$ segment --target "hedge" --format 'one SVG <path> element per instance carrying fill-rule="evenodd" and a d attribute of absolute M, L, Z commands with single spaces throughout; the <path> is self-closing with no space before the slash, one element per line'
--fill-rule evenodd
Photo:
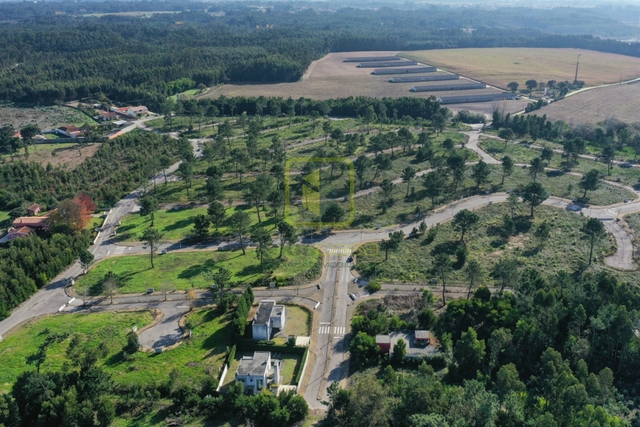
<path fill-rule="evenodd" d="M 238 350 L 243 351 L 268 351 L 275 352 L 288 353 L 303 354 L 309 347 L 300 347 L 285 345 L 264 344 L 256 341 L 243 339 L 237 341 L 237 346 Z"/>
<path fill-rule="evenodd" d="M 296 376 L 295 374 L 293 384 L 299 385 L 300 384 L 301 376 L 303 372 L 303 368 L 306 362 L 308 356 L 309 348 L 310 347 L 306 347 L 300 364 L 298 365 Z"/>
<path fill-rule="evenodd" d="M 234 344 L 231 349 L 227 356 L 226 360 L 226 364 L 230 366 L 233 361 L 235 357 L 236 351 L 236 345 Z"/>

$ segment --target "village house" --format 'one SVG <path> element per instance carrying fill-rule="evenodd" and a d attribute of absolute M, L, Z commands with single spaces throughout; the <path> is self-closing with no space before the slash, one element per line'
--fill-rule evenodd
<path fill-rule="evenodd" d="M 115 112 L 107 111 L 99 111 L 97 116 L 95 118 L 96 120 L 101 121 L 110 121 L 115 120 L 119 117 L 118 116 Z"/>
<path fill-rule="evenodd" d="M 10 241 L 22 237 L 27 237 L 35 231 L 34 229 L 26 226 L 25 226 L 18 229 L 13 229 L 15 228 L 10 229 L 7 235 L 7 240 Z"/>
<path fill-rule="evenodd" d="M 281 379 L 282 361 L 271 358 L 271 353 L 267 351 L 257 351 L 251 356 L 243 356 L 240 362 L 235 375 L 235 380 L 243 384 L 245 393 L 252 394 L 257 394 L 270 385 L 279 385 Z"/>
<path fill-rule="evenodd" d="M 135 119 L 141 116 L 144 116 L 150 113 L 146 106 L 128 106 L 126 107 L 111 107 L 111 111 L 125 118 L 130 119 Z"/>
<path fill-rule="evenodd" d="M 56 133 L 64 137 L 72 138 L 76 138 L 80 137 L 85 133 L 82 129 L 77 126 L 73 125 L 68 125 L 70 126 L 63 126 L 55 130 Z"/>
<path fill-rule="evenodd" d="M 39 204 L 35 203 L 33 204 L 27 208 L 28 214 L 28 216 L 34 216 L 38 215 L 41 211 L 42 210 L 42 206 Z"/>
<path fill-rule="evenodd" d="M 274 329 L 283 330 L 286 322 L 285 305 L 277 304 L 272 300 L 263 300 L 260 303 L 256 314 L 252 322 L 252 334 L 253 340 L 268 340 L 271 338 Z"/>
<path fill-rule="evenodd" d="M 45 215 L 37 217 L 36 216 L 24 217 L 19 217 L 14 220 L 12 225 L 14 229 L 19 229 L 23 227 L 28 227 L 34 229 L 40 229 L 47 230 L 49 223 L 49 217 L 47 213 Z"/>

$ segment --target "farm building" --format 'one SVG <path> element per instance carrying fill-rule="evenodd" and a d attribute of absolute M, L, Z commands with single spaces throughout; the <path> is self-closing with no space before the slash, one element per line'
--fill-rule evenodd
<path fill-rule="evenodd" d="M 410 91 L 415 92 L 444 91 L 457 90 L 466 90 L 485 89 L 487 86 L 483 83 L 470 83 L 468 84 L 440 85 L 424 86 L 415 86 L 410 89 Z"/>
<path fill-rule="evenodd" d="M 409 68 L 404 68 L 398 69 L 399 68 L 378 69 L 375 70 L 371 73 L 375 75 L 396 74 L 420 73 L 429 72 L 436 72 L 437 68 L 429 66 L 425 67 Z"/>
<path fill-rule="evenodd" d="M 351 58 L 347 58 L 342 62 L 377 62 L 384 61 L 382 62 L 391 61 L 398 61 L 403 59 L 397 56 L 381 56 L 379 57 L 369 57 Z"/>
<path fill-rule="evenodd" d="M 386 67 L 395 67 L 414 66 L 419 64 L 414 61 L 391 61 L 389 62 L 367 62 L 361 63 L 356 67 L 363 68 Z"/>
<path fill-rule="evenodd" d="M 459 80 L 460 76 L 456 74 L 442 74 L 438 75 L 415 76 L 397 77 L 392 77 L 388 82 L 395 83 L 415 82 L 434 81 L 455 80 Z M 388 71 L 386 70 L 379 70 L 382 71 Z"/>
<path fill-rule="evenodd" d="M 436 100 L 442 104 L 466 103 L 471 102 L 489 102 L 503 100 L 509 100 L 518 99 L 517 94 L 509 92 L 502 92 L 504 93 L 494 94 L 472 95 L 453 96 L 443 97 L 436 98 L 438 99 Z"/>

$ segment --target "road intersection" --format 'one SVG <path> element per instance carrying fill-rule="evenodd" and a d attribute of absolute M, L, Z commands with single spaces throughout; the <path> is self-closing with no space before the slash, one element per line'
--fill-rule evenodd
<path fill-rule="evenodd" d="M 303 238 L 301 244 L 311 244 L 323 250 L 326 254 L 322 281 L 299 289 L 255 290 L 256 300 L 267 298 L 292 302 L 306 306 L 317 313 L 318 324 L 312 334 L 313 364 L 309 366 L 308 380 L 303 390 L 303 395 L 312 408 L 321 408 L 329 384 L 345 378 L 348 372 L 347 340 L 349 328 L 348 306 L 354 303 L 349 296 L 349 287 L 354 287 L 351 266 L 346 262 L 352 251 L 362 243 L 378 241 L 387 238 L 390 232 L 401 230 L 407 235 L 423 220 L 431 227 L 451 220 L 456 213 L 464 209 L 475 210 L 491 204 L 504 202 L 508 196 L 505 192 L 468 197 L 441 207 L 412 223 L 376 230 L 355 230 L 339 231 L 318 239 Z M 113 305 L 101 300 L 88 305 L 80 299 L 68 294 L 66 287 L 71 279 L 78 277 L 83 272 L 77 262 L 55 278 L 51 283 L 14 310 L 10 317 L 0 322 L 0 337 L 24 322 L 37 317 L 58 312 L 74 312 L 152 309 L 162 313 L 162 319 L 155 325 L 140 333 L 142 345 L 147 348 L 165 348 L 178 343 L 184 334 L 178 322 L 191 308 L 191 304 L 204 305 L 212 302 L 213 295 L 206 291 L 198 292 L 196 301 L 187 301 L 185 294 L 173 293 L 166 295 L 124 295 L 116 297 Z M 604 260 L 609 266 L 623 270 L 634 269 L 632 236 L 616 221 L 624 215 L 640 211 L 640 200 L 629 202 L 583 209 L 582 214 L 600 219 L 616 239 L 617 251 Z M 137 189 L 118 202 L 108 213 L 102 228 L 90 249 L 97 261 L 116 255 L 145 253 L 149 250 L 143 245 L 119 246 L 109 240 L 118 223 L 127 215 L 139 209 L 136 201 L 144 189 Z M 235 242 L 216 243 L 201 245 L 183 245 L 179 243 L 162 244 L 158 250 L 215 250 Z M 485 162 L 494 164 L 498 161 L 477 146 L 479 131 L 466 132 L 470 136 L 466 147 L 478 153 Z M 565 210 L 572 201 L 550 196 L 543 204 Z M 405 286 L 391 288 L 385 285 L 383 292 L 416 293 L 415 287 Z M 178 162 L 165 171 L 170 175 L 178 169 Z M 194 152 L 199 156 L 198 140 L 193 140 Z M 152 179 L 163 179 L 163 173 L 159 173 Z M 369 189 L 358 197 L 376 189 Z"/>

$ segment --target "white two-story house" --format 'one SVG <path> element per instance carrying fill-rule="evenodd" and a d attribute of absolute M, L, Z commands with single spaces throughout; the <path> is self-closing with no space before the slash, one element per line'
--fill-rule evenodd
<path fill-rule="evenodd" d="M 282 361 L 271 358 L 271 353 L 266 351 L 257 351 L 251 356 L 245 356 L 241 359 L 235 375 L 235 380 L 243 384 L 245 393 L 254 394 L 261 392 L 265 388 L 273 384 L 280 384 L 281 378 Z"/>
<path fill-rule="evenodd" d="M 260 303 L 256 314 L 252 322 L 252 334 L 253 340 L 267 340 L 271 339 L 274 329 L 284 330 L 286 321 L 285 305 L 277 304 L 272 300 L 263 300 Z"/>

